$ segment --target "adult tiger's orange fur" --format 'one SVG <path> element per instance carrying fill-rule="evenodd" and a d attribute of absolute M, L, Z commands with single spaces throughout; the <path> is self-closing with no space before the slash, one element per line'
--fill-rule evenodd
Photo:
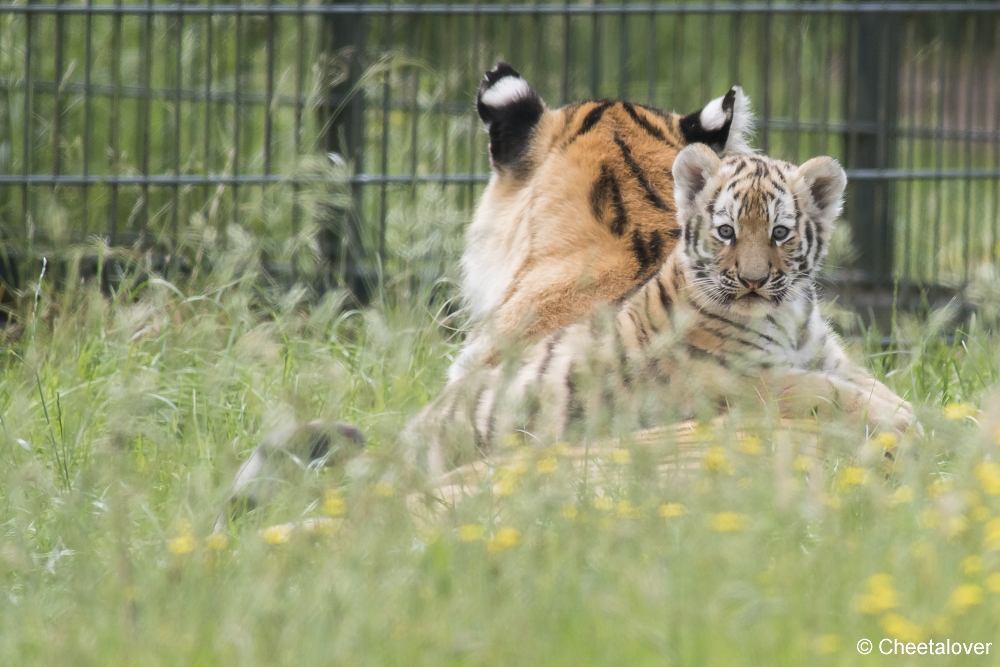
<path fill-rule="evenodd" d="M 838 337 L 821 315 L 814 281 L 824 261 L 848 179 L 833 158 L 817 157 L 799 166 L 758 155 L 730 156 L 723 160 L 705 146 L 693 145 L 682 150 L 673 165 L 675 204 L 684 238 L 653 275 L 630 296 L 608 311 L 556 330 L 502 365 L 471 370 L 454 382 L 410 425 L 406 437 L 415 458 L 437 478 L 452 468 L 488 453 L 511 436 L 531 442 L 586 441 L 595 415 L 613 428 L 657 426 L 676 418 L 689 418 L 698 404 L 708 410 L 743 404 L 757 412 L 770 394 L 784 415 L 803 416 L 841 409 L 873 429 L 920 432 L 912 406 L 847 357 Z"/>
<path fill-rule="evenodd" d="M 689 143 L 706 143 L 718 153 L 747 152 L 746 136 L 752 124 L 749 102 L 738 87 L 686 116 L 619 101 L 590 101 L 552 110 L 513 68 L 503 63 L 487 73 L 478 93 L 477 109 L 489 132 L 493 173 L 468 229 L 466 249 L 462 259 L 462 292 L 473 328 L 465 350 L 450 372 L 451 380 L 460 376 L 467 365 L 489 352 L 497 338 L 522 333 L 533 339 L 587 316 L 596 305 L 621 299 L 656 271 L 675 246 L 678 236 L 671 170 L 676 153 Z"/>

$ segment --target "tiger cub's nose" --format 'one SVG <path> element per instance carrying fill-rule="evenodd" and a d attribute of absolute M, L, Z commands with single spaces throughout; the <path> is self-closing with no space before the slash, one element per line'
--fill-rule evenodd
<path fill-rule="evenodd" d="M 770 275 L 766 275 L 760 278 L 751 279 L 743 276 L 738 276 L 740 283 L 749 288 L 756 290 L 760 288 L 768 282 Z"/>

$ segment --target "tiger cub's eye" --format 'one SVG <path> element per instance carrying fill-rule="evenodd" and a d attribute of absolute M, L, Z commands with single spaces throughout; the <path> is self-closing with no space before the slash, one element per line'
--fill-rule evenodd
<path fill-rule="evenodd" d="M 731 225 L 725 224 L 720 226 L 716 230 L 716 232 L 721 239 L 726 240 L 731 240 L 735 235 L 735 230 Z"/>
<path fill-rule="evenodd" d="M 789 237 L 790 231 L 789 227 L 780 226 L 776 226 L 773 230 L 772 234 L 773 238 L 777 241 L 781 241 Z"/>

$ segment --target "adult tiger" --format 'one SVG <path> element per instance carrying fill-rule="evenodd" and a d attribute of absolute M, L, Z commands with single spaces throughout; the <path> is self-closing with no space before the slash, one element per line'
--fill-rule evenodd
<path fill-rule="evenodd" d="M 674 158 L 685 145 L 700 141 L 720 153 L 749 152 L 747 137 L 753 122 L 748 100 L 738 86 L 686 117 L 623 101 L 599 100 L 549 109 L 535 90 L 509 65 L 502 62 L 486 74 L 478 92 L 476 108 L 489 133 L 492 174 L 467 231 L 466 246 L 461 262 L 461 291 L 472 328 L 462 353 L 448 374 L 454 381 L 470 363 L 490 357 L 499 340 L 508 337 L 534 339 L 590 315 L 595 305 L 620 299 L 653 274 L 672 250 L 678 237 L 671 173 Z"/>
<path fill-rule="evenodd" d="M 824 260 L 846 184 L 846 174 L 832 157 L 813 158 L 799 167 L 761 155 L 739 155 L 721 159 L 704 144 L 684 148 L 673 163 L 674 200 L 683 239 L 657 271 L 603 320 L 600 313 L 550 333 L 511 363 L 471 371 L 447 387 L 410 428 L 406 437 L 432 476 L 489 451 L 500 438 L 519 433 L 549 443 L 566 438 L 576 424 L 614 404 L 635 406 L 664 387 L 673 392 L 660 411 L 702 398 L 730 403 L 752 395 L 754 386 L 777 397 L 784 413 L 825 411 L 833 405 L 867 420 L 868 426 L 903 432 L 916 422 L 912 406 L 848 358 L 835 334 L 820 314 L 814 280 Z"/>

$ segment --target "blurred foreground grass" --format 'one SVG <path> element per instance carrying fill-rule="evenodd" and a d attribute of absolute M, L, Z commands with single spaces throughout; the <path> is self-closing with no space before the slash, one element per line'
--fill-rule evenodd
<path fill-rule="evenodd" d="M 392 472 L 396 436 L 408 418 L 437 392 L 458 341 L 450 338 L 427 288 L 405 278 L 387 284 L 378 307 L 347 311 L 337 293 L 309 303 L 304 292 L 267 290 L 248 259 L 232 248 L 211 274 L 183 283 L 126 277 L 109 298 L 91 284 L 56 292 L 47 278 L 25 291 L 15 326 L 2 332 L 0 490 L 0 665 L 606 664 L 766 665 L 883 664 L 877 646 L 881 637 L 994 642 L 990 657 L 935 656 L 935 664 L 1000 664 L 1000 465 L 1000 405 L 990 393 L 1000 380 L 1000 336 L 974 318 L 952 341 L 941 337 L 942 314 L 923 323 L 900 316 L 888 351 L 872 330 L 853 349 L 900 393 L 916 401 L 928 437 L 890 468 L 854 425 L 820 435 L 831 454 L 818 466 L 790 453 L 789 434 L 759 429 L 756 440 L 735 440 L 733 423 L 702 432 L 708 457 L 689 475 L 656 469 L 640 449 L 605 462 L 602 481 L 582 477 L 554 452 L 522 452 L 502 493 L 484 492 L 452 509 L 428 510 Z M 291 418 L 335 418 L 359 425 L 371 438 L 371 468 L 306 472 L 288 482 L 273 503 L 247 516 L 225 535 L 208 538 L 236 468 L 267 429 Z M 876 655 L 860 656 L 854 646 L 863 636 L 876 642 Z"/>

